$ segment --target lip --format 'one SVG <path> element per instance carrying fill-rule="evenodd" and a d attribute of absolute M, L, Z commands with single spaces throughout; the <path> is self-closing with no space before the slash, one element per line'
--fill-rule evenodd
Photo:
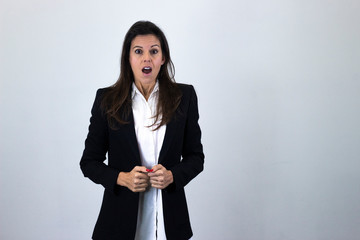
<path fill-rule="evenodd" d="M 148 73 L 149 75 L 152 71 L 152 67 L 148 66 L 146 66 L 142 68 L 142 72 L 147 75 Z"/>

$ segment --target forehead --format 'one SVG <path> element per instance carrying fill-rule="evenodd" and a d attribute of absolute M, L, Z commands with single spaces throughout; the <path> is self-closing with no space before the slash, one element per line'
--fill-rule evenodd
<path fill-rule="evenodd" d="M 131 43 L 131 47 L 139 46 L 140 47 L 150 47 L 154 45 L 156 45 L 160 46 L 160 42 L 158 38 L 154 35 L 150 34 L 151 35 L 139 35 L 134 38 Z"/>

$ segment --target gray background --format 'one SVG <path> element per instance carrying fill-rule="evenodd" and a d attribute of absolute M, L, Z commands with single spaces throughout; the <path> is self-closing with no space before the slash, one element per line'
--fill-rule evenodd
<path fill-rule="evenodd" d="M 0 0 L 0 113 L 0 240 L 34 239 L 39 240 L 90 239 L 100 206 L 103 188 L 83 177 L 78 165 L 84 145 L 92 105 L 97 89 L 111 84 L 117 79 L 121 46 L 125 33 L 134 22 L 141 19 L 151 20 L 160 26 L 168 37 L 176 70 L 176 81 L 194 84 L 198 94 L 203 140 L 206 157 L 205 171 L 186 187 L 195 239 L 293 240 L 332 239 L 359 239 L 360 235 L 360 96 L 360 2 L 356 0 L 236 0 L 208 1 L 93 1 Z"/>

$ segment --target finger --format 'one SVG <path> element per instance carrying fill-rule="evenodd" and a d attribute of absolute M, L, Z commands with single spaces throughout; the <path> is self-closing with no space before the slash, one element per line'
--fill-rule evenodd
<path fill-rule="evenodd" d="M 166 170 L 166 168 L 162 167 L 158 167 L 156 168 L 152 168 L 154 169 L 153 171 L 148 173 L 148 176 L 154 176 L 163 175 L 163 174 Z"/>
<path fill-rule="evenodd" d="M 147 188 L 148 186 L 148 184 L 147 183 L 144 183 L 136 185 L 135 184 L 134 188 L 137 189 Z"/>
<path fill-rule="evenodd" d="M 142 187 L 140 188 L 135 188 L 131 190 L 134 192 L 142 192 L 146 191 L 146 187 Z"/>
<path fill-rule="evenodd" d="M 157 184 L 163 184 L 165 182 L 163 177 L 157 177 L 155 178 L 150 178 L 150 183 Z"/>
<path fill-rule="evenodd" d="M 164 185 L 160 184 L 152 184 L 151 186 L 154 188 L 160 189 L 164 189 L 166 187 Z"/>
<path fill-rule="evenodd" d="M 132 189 L 136 190 L 140 190 L 145 189 L 148 187 L 148 183 L 140 183 L 136 184 L 133 184 Z"/>
<path fill-rule="evenodd" d="M 156 165 L 152 168 L 153 170 L 153 172 L 155 172 L 159 170 L 166 168 L 164 167 L 160 164 L 158 164 Z"/>
<path fill-rule="evenodd" d="M 150 179 L 150 184 L 158 184 L 158 181 L 154 179 Z"/>
<path fill-rule="evenodd" d="M 146 169 L 148 169 L 144 166 L 137 166 L 133 168 L 134 171 L 139 172 L 146 173 Z"/>
<path fill-rule="evenodd" d="M 147 184 L 148 184 L 149 180 L 150 179 L 142 178 L 134 178 L 133 183 L 134 185 Z"/>
<path fill-rule="evenodd" d="M 165 174 L 163 170 L 161 170 L 163 169 L 159 170 L 153 173 L 149 173 L 148 176 L 151 178 L 156 179 L 163 178 Z"/>
<path fill-rule="evenodd" d="M 148 180 L 149 178 L 149 176 L 145 173 L 141 172 L 137 172 L 134 174 L 134 178 L 137 179 L 144 179 Z"/>
<path fill-rule="evenodd" d="M 154 181 L 151 182 L 151 187 L 156 187 L 157 189 L 160 184 L 158 182 Z"/>

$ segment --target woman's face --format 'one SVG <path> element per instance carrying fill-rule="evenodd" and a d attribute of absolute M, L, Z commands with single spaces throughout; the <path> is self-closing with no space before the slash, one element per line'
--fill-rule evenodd
<path fill-rule="evenodd" d="M 143 86 L 155 84 L 157 77 L 161 67 L 164 63 L 165 59 L 163 57 L 160 42 L 158 38 L 154 35 L 138 35 L 133 39 L 131 44 L 130 51 L 129 61 L 131 66 L 135 81 L 137 85 L 139 84 Z"/>

